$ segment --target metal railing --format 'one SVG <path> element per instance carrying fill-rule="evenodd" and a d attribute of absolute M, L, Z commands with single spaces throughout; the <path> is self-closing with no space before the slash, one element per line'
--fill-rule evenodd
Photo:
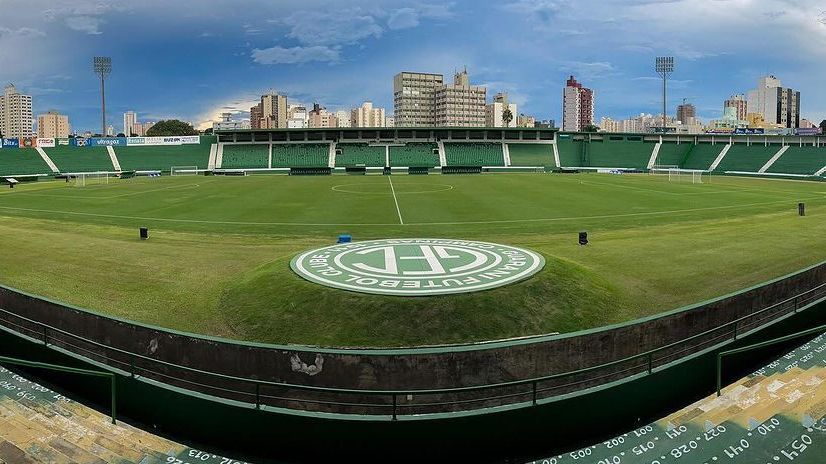
<path fill-rule="evenodd" d="M 94 377 L 107 378 L 110 380 L 111 401 L 111 420 L 112 424 L 116 424 L 117 409 L 116 392 L 116 376 L 113 372 L 98 371 L 38 362 L 0 356 L 0 365 L 13 365 L 54 371 Z"/>
<path fill-rule="evenodd" d="M 724 351 L 717 354 L 716 375 L 716 381 L 717 397 L 721 396 L 722 385 L 722 361 L 724 357 L 733 355 L 758 349 L 797 339 L 809 335 L 826 333 L 826 325 L 822 325 L 817 327 L 809 329 L 785 336 L 746 346 Z"/>
<path fill-rule="evenodd" d="M 40 341 L 45 345 L 63 349 L 121 371 L 134 378 L 142 377 L 223 399 L 239 401 L 257 409 L 272 407 L 308 411 L 334 412 L 339 414 L 384 417 L 395 420 L 402 416 L 422 417 L 428 413 L 465 412 L 499 406 L 535 406 L 542 400 L 610 383 L 638 375 L 649 375 L 657 369 L 688 355 L 708 349 L 726 341 L 733 341 L 743 334 L 826 298 L 826 284 L 822 284 L 797 295 L 718 326 L 668 344 L 630 356 L 584 368 L 519 380 L 470 386 L 431 389 L 375 390 L 316 386 L 261 380 L 208 371 L 157 359 L 103 344 L 0 308 L 0 324 L 13 331 Z M 113 380 L 113 421 L 114 417 L 114 384 Z M 421 397 L 430 401 L 412 401 Z"/>

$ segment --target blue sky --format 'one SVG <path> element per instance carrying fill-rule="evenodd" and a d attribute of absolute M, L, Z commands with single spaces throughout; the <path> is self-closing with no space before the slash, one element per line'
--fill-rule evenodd
<path fill-rule="evenodd" d="M 661 86 L 651 68 L 656 55 L 673 54 L 678 62 L 669 97 L 669 113 L 683 97 L 695 104 L 702 119 L 720 117 L 724 98 L 751 89 L 762 74 L 775 74 L 788 86 L 802 91 L 802 116 L 818 121 L 826 117 L 826 2 L 786 0 L 501 0 L 497 1 L 321 0 L 283 1 L 231 0 L 174 1 L 0 0 L 0 79 L 34 96 L 35 113 L 53 109 L 69 114 L 75 130 L 96 129 L 99 125 L 98 83 L 90 68 L 93 55 L 112 55 L 114 69 L 106 90 L 111 123 L 120 128 L 124 110 L 136 110 L 142 121 L 176 117 L 202 125 L 223 111 L 245 111 L 265 90 L 274 89 L 303 104 L 318 102 L 332 110 L 350 108 L 368 99 L 392 112 L 392 75 L 402 70 L 451 74 L 466 65 L 473 83 L 487 85 L 489 98 L 497 91 L 507 91 L 521 111 L 543 119 L 560 119 L 562 86 L 570 73 L 597 92 L 596 115 L 623 118 L 643 112 L 658 112 Z"/>

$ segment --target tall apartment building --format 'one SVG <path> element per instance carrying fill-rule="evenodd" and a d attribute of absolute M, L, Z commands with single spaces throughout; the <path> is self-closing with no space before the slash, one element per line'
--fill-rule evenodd
<path fill-rule="evenodd" d="M 444 85 L 444 79 L 441 74 L 406 72 L 401 72 L 394 76 L 393 86 L 394 96 L 394 114 L 396 127 L 413 127 L 432 126 L 436 125 L 436 91 Z"/>
<path fill-rule="evenodd" d="M 128 111 L 123 114 L 123 134 L 128 137 L 133 134 L 137 134 L 134 129 L 137 122 L 137 114 L 133 111 Z"/>
<path fill-rule="evenodd" d="M 506 93 L 497 93 L 493 99 L 493 103 L 487 105 L 486 110 L 486 120 L 485 125 L 488 127 L 528 127 L 526 126 L 520 126 L 518 121 L 519 115 L 517 111 L 517 104 L 508 102 L 508 97 Z M 505 110 L 509 110 L 511 118 L 506 124 L 504 119 Z"/>
<path fill-rule="evenodd" d="M 33 137 L 33 126 L 32 97 L 27 95 L 23 95 L 18 92 L 13 84 L 9 84 L 4 88 L 4 93 L 0 98 L 0 132 L 3 136 L 8 138 Z"/>
<path fill-rule="evenodd" d="M 302 105 L 297 105 L 289 104 L 287 112 L 287 128 L 307 128 L 309 123 L 309 114 L 307 108 Z"/>
<path fill-rule="evenodd" d="M 696 107 L 692 104 L 686 103 L 677 106 L 677 119 L 681 124 L 686 125 L 694 124 L 696 120 Z"/>
<path fill-rule="evenodd" d="M 68 138 L 70 131 L 69 119 L 67 115 L 60 114 L 55 111 L 50 111 L 45 114 L 38 115 L 37 122 L 38 120 L 37 138 Z"/>
<path fill-rule="evenodd" d="M 783 128 L 798 128 L 800 124 L 800 93 L 790 88 L 783 88 L 780 80 L 774 76 L 763 76 L 758 82 L 757 89 L 748 92 L 748 114 L 761 115 L 766 124 L 772 125 Z"/>
<path fill-rule="evenodd" d="M 593 90 L 583 87 L 572 75 L 566 83 L 563 93 L 563 130 L 573 132 L 581 131 L 585 127 L 594 123 L 594 94 Z"/>
<path fill-rule="evenodd" d="M 337 122 L 337 127 L 346 128 L 352 127 L 352 120 L 351 122 L 352 111 L 338 110 L 335 115 Z"/>
<path fill-rule="evenodd" d="M 724 102 L 724 115 L 726 108 L 734 108 L 735 116 L 737 120 L 744 121 L 747 119 L 748 109 L 748 105 L 747 100 L 745 95 L 741 94 L 737 94 L 732 96 Z"/>
<path fill-rule="evenodd" d="M 385 108 L 374 108 L 372 102 L 366 101 L 359 107 L 351 110 L 351 118 L 352 127 L 385 127 Z"/>
<path fill-rule="evenodd" d="M 328 112 L 324 107 L 322 107 L 317 103 L 315 103 L 312 110 L 309 113 L 309 128 L 332 128 L 337 127 L 337 123 L 336 116 L 332 113 Z"/>
<path fill-rule="evenodd" d="M 454 84 L 444 84 L 436 90 L 435 116 L 436 118 L 435 125 L 443 127 L 485 127 L 487 87 L 470 85 L 469 76 L 466 70 L 454 74 Z"/>
<path fill-rule="evenodd" d="M 287 97 L 273 92 L 261 96 L 260 102 L 255 106 L 251 107 L 250 112 L 251 127 L 254 129 L 264 129 L 287 128 L 288 112 L 288 108 Z"/>

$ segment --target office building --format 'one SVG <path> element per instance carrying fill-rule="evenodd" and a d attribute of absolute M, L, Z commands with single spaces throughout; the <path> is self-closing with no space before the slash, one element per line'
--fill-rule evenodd
<path fill-rule="evenodd" d="M 780 80 L 774 76 L 763 76 L 758 82 L 757 88 L 748 93 L 748 114 L 761 115 L 765 124 L 777 128 L 798 128 L 800 124 L 800 93 L 790 88 L 783 88 Z"/>
<path fill-rule="evenodd" d="M 12 83 L 4 87 L 4 92 L 0 99 L 0 132 L 3 136 L 8 138 L 33 137 L 33 126 L 32 97 L 27 95 L 20 94 Z"/>
<path fill-rule="evenodd" d="M 337 127 L 337 120 L 335 115 L 329 112 L 323 107 L 322 107 L 317 103 L 315 103 L 312 110 L 309 113 L 309 121 L 308 128 L 332 128 Z"/>
<path fill-rule="evenodd" d="M 128 137 L 133 135 L 133 134 L 137 135 L 134 130 L 137 122 L 137 114 L 133 111 L 128 111 L 123 114 L 123 134 Z"/>
<path fill-rule="evenodd" d="M 347 128 L 352 127 L 351 116 L 352 118 L 352 111 L 338 110 L 335 114 L 338 126 L 336 127 Z"/>
<path fill-rule="evenodd" d="M 455 74 L 453 84 L 444 84 L 436 89 L 435 98 L 435 125 L 442 127 L 484 127 L 486 116 L 486 88 L 482 86 L 474 86 L 470 84 L 469 76 L 466 69 Z"/>
<path fill-rule="evenodd" d="M 594 94 L 593 90 L 583 87 L 572 75 L 566 83 L 563 93 L 563 131 L 577 132 L 594 123 Z"/>
<path fill-rule="evenodd" d="M 221 113 L 221 117 L 220 121 L 213 121 L 213 132 L 217 131 L 226 130 L 239 130 L 250 129 L 250 122 L 245 120 L 233 120 L 232 113 L 226 112 Z"/>
<path fill-rule="evenodd" d="M 37 134 L 37 138 L 68 138 L 70 131 L 69 119 L 67 115 L 62 115 L 55 111 L 50 111 L 45 114 L 38 115 Z"/>
<path fill-rule="evenodd" d="M 374 108 L 372 102 L 366 101 L 359 107 L 351 110 L 351 118 L 352 127 L 385 127 L 385 108 Z"/>
<path fill-rule="evenodd" d="M 395 124 L 399 127 L 413 127 L 434 126 L 436 122 L 436 91 L 444 85 L 444 77 L 440 74 L 407 72 L 402 72 L 394 76 L 393 86 L 394 96 L 394 110 Z"/>
<path fill-rule="evenodd" d="M 738 94 L 732 96 L 724 102 L 724 115 L 726 108 L 734 108 L 734 117 L 738 120 L 745 121 L 747 118 L 748 110 L 748 106 L 746 97 L 742 94 Z"/>

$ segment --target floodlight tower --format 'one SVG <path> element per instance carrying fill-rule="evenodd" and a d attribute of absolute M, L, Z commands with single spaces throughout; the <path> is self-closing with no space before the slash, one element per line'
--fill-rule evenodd
<path fill-rule="evenodd" d="M 662 131 L 666 132 L 667 96 L 667 80 L 674 71 L 674 57 L 656 57 L 655 66 L 655 71 L 662 77 L 663 83 L 663 98 Z"/>
<path fill-rule="evenodd" d="M 93 57 L 93 68 L 95 73 L 100 77 L 101 91 L 102 115 L 102 130 L 101 135 L 105 137 L 106 135 L 106 114 L 105 91 L 105 80 L 112 71 L 112 66 L 111 57 Z"/>

